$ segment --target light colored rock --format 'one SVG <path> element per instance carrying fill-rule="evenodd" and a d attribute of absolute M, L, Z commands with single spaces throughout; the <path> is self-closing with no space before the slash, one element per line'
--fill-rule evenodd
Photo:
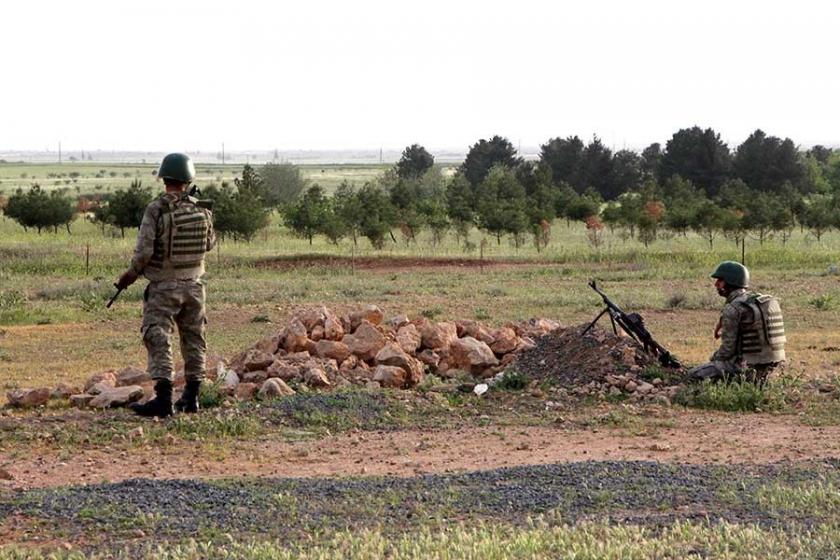
<path fill-rule="evenodd" d="M 305 325 L 299 320 L 295 318 L 287 325 L 284 331 L 284 348 L 287 352 L 292 353 L 298 352 L 306 350 L 308 340 L 308 332 Z"/>
<path fill-rule="evenodd" d="M 652 384 L 645 382 L 640 382 L 635 392 L 641 395 L 645 395 L 650 394 L 654 390 L 654 386 Z"/>
<path fill-rule="evenodd" d="M 274 361 L 275 359 L 273 355 L 263 351 L 255 349 L 248 349 L 242 361 L 243 373 L 258 370 L 264 370 L 270 366 Z"/>
<path fill-rule="evenodd" d="M 440 355 L 432 350 L 426 349 L 416 355 L 418 359 L 425 364 L 433 368 L 437 367 L 441 359 Z"/>
<path fill-rule="evenodd" d="M 320 325 L 316 325 L 312 330 L 310 338 L 313 342 L 317 342 L 324 338 L 324 327 Z"/>
<path fill-rule="evenodd" d="M 46 388 L 26 389 L 16 389 L 7 392 L 7 399 L 10 406 L 21 408 L 31 408 L 44 405 L 49 401 L 52 392 L 50 388 Z"/>
<path fill-rule="evenodd" d="M 364 362 L 360 361 L 358 357 L 351 354 L 346 359 L 342 361 L 339 367 L 340 371 L 347 371 L 352 370 L 362 365 L 366 368 L 369 367 Z"/>
<path fill-rule="evenodd" d="M 456 340 L 450 345 L 450 350 L 452 365 L 460 369 L 463 369 L 474 374 L 478 374 L 491 367 L 498 365 L 500 363 L 487 344 L 471 337 L 465 337 Z"/>
<path fill-rule="evenodd" d="M 283 341 L 281 333 L 263 339 L 256 343 L 253 347 L 256 350 L 270 354 L 275 354 L 281 346 Z"/>
<path fill-rule="evenodd" d="M 133 366 L 129 366 L 122 369 L 117 372 L 116 377 L 115 386 L 118 387 L 133 385 L 138 385 L 151 379 L 151 377 L 146 370 Z"/>
<path fill-rule="evenodd" d="M 233 391 L 240 382 L 239 377 L 233 369 L 222 366 L 220 366 L 219 371 L 220 378 L 222 381 L 222 386 L 228 390 Z"/>
<path fill-rule="evenodd" d="M 435 350 L 441 348 L 448 348 L 457 338 L 457 329 L 455 324 L 451 322 L 440 322 L 438 323 L 430 323 L 426 325 L 421 329 L 422 345 L 426 348 Z"/>
<path fill-rule="evenodd" d="M 519 339 L 519 343 L 515 351 L 516 353 L 532 349 L 536 347 L 536 343 L 534 339 L 529 337 L 525 336 Z"/>
<path fill-rule="evenodd" d="M 282 359 L 288 363 L 303 363 L 308 361 L 312 358 L 309 352 L 304 350 L 288 354 Z"/>
<path fill-rule="evenodd" d="M 236 386 L 235 395 L 238 400 L 247 401 L 253 399 L 258 390 L 260 386 L 256 383 L 248 382 L 243 382 Z"/>
<path fill-rule="evenodd" d="M 532 318 L 517 325 L 514 329 L 519 337 L 525 337 L 536 338 L 543 336 L 556 329 L 561 328 L 561 324 L 555 320 L 536 318 Z"/>
<path fill-rule="evenodd" d="M 421 345 L 422 341 L 422 337 L 420 333 L 414 325 L 409 323 L 399 328 L 396 337 L 397 344 L 407 353 L 413 355 Z"/>
<path fill-rule="evenodd" d="M 363 309 L 350 314 L 351 330 L 355 333 L 356 329 L 365 321 L 373 325 L 378 325 L 384 320 L 384 314 L 378 306 L 374 305 L 368 305 Z"/>
<path fill-rule="evenodd" d="M 257 370 L 255 371 L 246 372 L 242 377 L 242 382 L 247 383 L 252 383 L 258 385 L 262 384 L 268 377 L 267 370 Z"/>
<path fill-rule="evenodd" d="M 624 390 L 629 393 L 632 393 L 636 391 L 639 385 L 634 381 L 630 380 L 626 382 L 624 386 Z"/>
<path fill-rule="evenodd" d="M 270 378 L 263 383 L 259 390 L 258 397 L 262 399 L 274 398 L 292 395 L 294 395 L 295 391 L 279 378 Z"/>
<path fill-rule="evenodd" d="M 144 435 L 144 431 L 142 426 L 137 426 L 135 429 L 129 430 L 126 434 L 126 438 L 130 441 L 134 441 L 140 439 L 142 439 Z"/>
<path fill-rule="evenodd" d="M 116 378 L 115 371 L 111 370 L 100 372 L 93 375 L 86 381 L 83 387 L 83 392 L 87 393 L 95 385 L 101 382 L 105 382 L 112 387 L 116 385 Z"/>
<path fill-rule="evenodd" d="M 507 327 L 503 327 L 495 330 L 492 334 L 495 342 L 488 343 L 495 354 L 499 355 L 506 354 L 513 351 L 517 347 L 519 340 L 514 330 Z"/>
<path fill-rule="evenodd" d="M 104 391 L 97 395 L 90 401 L 89 406 L 93 408 L 109 408 L 120 407 L 140 400 L 145 394 L 143 387 L 136 385 L 132 386 L 117 387 Z"/>
<path fill-rule="evenodd" d="M 345 336 L 342 340 L 348 347 L 350 351 L 361 359 L 367 361 L 373 359 L 378 351 L 385 345 L 385 338 L 380 331 L 369 322 L 364 319 L 353 333 Z"/>
<path fill-rule="evenodd" d="M 345 330 L 339 318 L 331 313 L 328 314 L 324 322 L 324 338 L 328 340 L 339 341 L 342 339 L 345 334 Z"/>
<path fill-rule="evenodd" d="M 407 324 L 410 324 L 410 320 L 407 315 L 398 315 L 391 317 L 385 321 L 386 325 L 395 331 L 397 331 Z"/>
<path fill-rule="evenodd" d="M 79 388 L 75 386 L 71 385 L 67 383 L 60 383 L 51 391 L 51 398 L 56 399 L 69 399 L 70 396 L 81 392 Z"/>
<path fill-rule="evenodd" d="M 74 394 L 69 397 L 69 401 L 70 405 L 76 408 L 83 409 L 88 407 L 90 402 L 95 396 L 90 394 L 84 393 Z"/>
<path fill-rule="evenodd" d="M 424 367 L 422 362 L 403 351 L 400 346 L 394 343 L 387 343 L 376 355 L 375 360 L 377 364 L 399 367 L 406 371 L 406 376 L 404 385 L 408 387 L 414 387 L 422 381 L 424 373 Z"/>
<path fill-rule="evenodd" d="M 378 383 L 380 387 L 393 388 L 402 388 L 406 385 L 407 373 L 403 368 L 395 366 L 380 365 L 375 368 L 372 380 Z"/>
<path fill-rule="evenodd" d="M 89 388 L 87 392 L 90 394 L 96 395 L 114 388 L 114 386 L 107 381 L 102 381 Z"/>
<path fill-rule="evenodd" d="M 343 342 L 324 339 L 317 341 L 315 349 L 315 355 L 321 358 L 327 358 L 336 360 L 342 362 L 350 356 L 351 354 L 350 348 Z"/>
<path fill-rule="evenodd" d="M 331 384 L 324 371 L 320 367 L 314 366 L 310 366 L 305 368 L 303 375 L 304 382 L 309 386 L 323 388 L 331 386 Z"/>
<path fill-rule="evenodd" d="M 308 332 L 311 332 L 314 327 L 319 326 L 323 326 L 326 316 L 326 306 L 317 306 L 302 310 L 295 315 L 295 319 L 299 321 L 305 327 Z"/>
<path fill-rule="evenodd" d="M 276 360 L 266 371 L 268 378 L 278 378 L 284 381 L 288 381 L 300 377 L 300 366 L 289 364 L 282 360 Z"/>

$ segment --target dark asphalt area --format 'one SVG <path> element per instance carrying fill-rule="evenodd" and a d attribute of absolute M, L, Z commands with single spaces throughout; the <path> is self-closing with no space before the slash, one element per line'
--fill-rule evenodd
<path fill-rule="evenodd" d="M 796 464 L 782 463 L 752 466 L 678 465 L 644 461 L 586 462 L 520 467 L 461 474 L 420 476 L 412 478 L 377 477 L 328 479 L 232 479 L 221 481 L 131 479 L 120 483 L 0 493 L 0 527 L 16 536 L 17 543 L 38 536 L 81 543 L 94 549 L 120 542 L 138 544 L 148 538 L 175 540 L 197 536 L 213 540 L 226 533 L 292 542 L 335 529 L 379 528 L 389 532 L 407 531 L 422 525 L 489 520 L 522 524 L 535 515 L 548 513 L 568 524 L 590 519 L 618 523 L 630 523 L 654 528 L 666 526 L 681 520 L 746 523 L 784 528 L 807 527 L 838 517 L 837 504 L 818 511 L 792 503 L 789 507 L 761 505 L 759 498 L 768 487 L 840 486 L 840 459 Z"/>

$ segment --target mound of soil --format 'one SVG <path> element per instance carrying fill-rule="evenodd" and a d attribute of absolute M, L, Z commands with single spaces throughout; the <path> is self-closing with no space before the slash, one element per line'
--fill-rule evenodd
<path fill-rule="evenodd" d="M 516 369 L 534 379 L 547 380 L 569 389 L 585 386 L 593 382 L 604 383 L 616 376 L 634 376 L 641 373 L 646 367 L 659 365 L 656 358 L 646 353 L 640 344 L 630 337 L 617 335 L 596 326 L 583 335 L 588 323 L 565 329 L 557 329 L 535 340 L 535 347 L 517 354 L 515 365 Z"/>

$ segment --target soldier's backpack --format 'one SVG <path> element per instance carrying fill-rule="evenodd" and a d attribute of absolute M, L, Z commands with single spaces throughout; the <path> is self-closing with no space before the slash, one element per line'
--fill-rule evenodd
<path fill-rule="evenodd" d="M 748 365 L 767 364 L 785 361 L 785 352 L 784 348 L 786 341 L 782 311 L 778 299 L 771 295 L 751 293 L 740 302 L 752 311 L 753 323 L 742 325 L 739 339 L 742 357 Z"/>

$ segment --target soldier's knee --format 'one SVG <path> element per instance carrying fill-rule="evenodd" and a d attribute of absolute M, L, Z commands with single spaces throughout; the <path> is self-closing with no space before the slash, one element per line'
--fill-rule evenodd
<path fill-rule="evenodd" d="M 168 347 L 170 343 L 170 337 L 168 329 L 160 325 L 154 324 L 143 327 L 142 333 L 144 342 L 148 349 L 155 348 Z"/>
<path fill-rule="evenodd" d="M 687 377 L 690 382 L 701 382 L 709 380 L 714 381 L 720 380 L 724 378 L 724 372 L 719 367 L 712 363 L 707 363 L 689 370 Z"/>

